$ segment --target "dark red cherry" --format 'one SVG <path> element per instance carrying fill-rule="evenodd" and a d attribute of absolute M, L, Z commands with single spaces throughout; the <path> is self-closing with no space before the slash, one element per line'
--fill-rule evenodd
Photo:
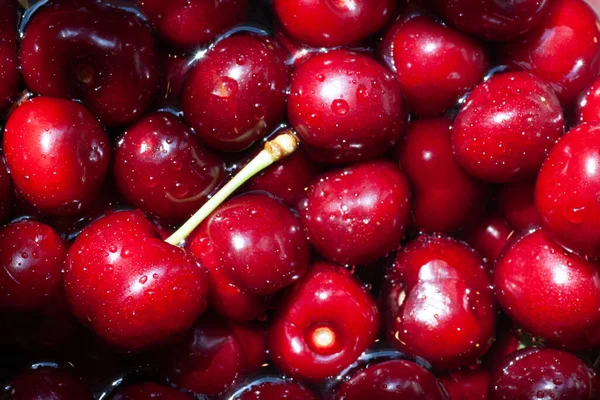
<path fill-rule="evenodd" d="M 390 161 L 377 160 L 361 163 L 324 173 L 308 190 L 306 197 L 299 205 L 299 211 L 310 241 L 314 248 L 327 259 L 342 264 L 362 264 L 374 261 L 397 248 L 408 224 L 411 205 L 410 187 L 406 178 L 400 169 Z"/>
<path fill-rule="evenodd" d="M 414 204 L 412 213 L 416 227 L 423 230 L 433 232 L 452 232 L 461 228 L 468 222 L 477 216 L 479 210 L 483 208 L 485 199 L 486 189 L 485 185 L 465 172 L 455 159 L 451 143 L 451 135 L 452 121 L 447 118 L 414 120 L 409 123 L 404 140 L 396 150 L 396 158 L 405 172 L 411 184 Z"/>
<path fill-rule="evenodd" d="M 400 85 L 391 73 L 369 56 L 353 51 L 340 49 L 314 55 L 296 68 L 292 76 L 288 106 L 288 114 L 291 124 L 305 144 L 311 157 L 321 162 L 332 163 L 347 163 L 376 157 L 392 147 L 401 137 L 404 125 L 404 118 Z"/>
<path fill-rule="evenodd" d="M 168 387 L 149 382 L 145 382 L 127 386 L 117 392 L 115 396 L 111 397 L 111 400 L 147 400 L 151 399 L 166 400 L 193 400 L 192 396 Z"/>
<path fill-rule="evenodd" d="M 535 201 L 542 225 L 555 239 L 568 248 L 587 255 L 600 256 L 600 126 L 584 124 L 573 129 L 559 141 L 549 154 L 537 178 Z"/>
<path fill-rule="evenodd" d="M 461 96 L 481 81 L 488 68 L 488 59 L 484 48 L 477 42 L 469 37 L 426 16 L 415 16 L 409 19 L 399 18 L 385 35 L 379 49 L 380 57 L 396 75 L 400 81 L 402 93 L 410 110 L 416 114 L 430 116 L 438 115 L 455 105 Z"/>
<path fill-rule="evenodd" d="M 235 393 L 229 400 L 273 400 L 277 399 L 294 400 L 318 400 L 317 396 L 308 389 L 299 383 L 292 381 L 287 381 L 281 378 L 273 378 L 267 377 L 253 382 Z"/>
<path fill-rule="evenodd" d="M 370 398 L 381 400 L 395 400 L 399 399 L 414 400 L 444 400 L 449 398 L 440 383 L 433 374 L 414 362 L 403 360 L 391 360 L 370 365 L 354 374 L 340 385 L 335 396 L 330 397 L 334 400 L 362 400 Z"/>
<path fill-rule="evenodd" d="M 213 40 L 217 35 L 242 22 L 246 19 L 248 11 L 248 0 L 220 0 L 216 1 L 206 0 L 180 0 L 176 1 L 158 0 L 136 0 L 141 10 L 148 17 L 163 40 L 174 46 L 192 48 L 207 44 Z"/>
<path fill-rule="evenodd" d="M 349 271 L 342 267 L 322 262 L 314 263 L 310 270 L 292 290 L 279 308 L 269 330 L 269 351 L 276 366 L 287 375 L 310 381 L 318 381 L 336 375 L 352 363 L 375 341 L 379 328 L 379 314 L 375 302 L 356 278 L 351 275 Z"/>
<path fill-rule="evenodd" d="M 288 68 L 285 63 L 285 52 L 272 38 L 246 33 L 241 33 L 226 38 L 218 42 L 198 61 L 187 80 L 182 95 L 182 107 L 186 120 L 196 132 L 203 142 L 214 148 L 225 151 L 242 151 L 272 131 L 281 121 L 285 113 L 286 93 L 289 76 Z"/>
<path fill-rule="evenodd" d="M 4 391 L 10 393 L 9 398 L 12 400 L 36 400 L 41 399 L 64 400 L 94 400 L 89 390 L 81 380 L 66 370 L 49 366 L 41 366 L 34 369 L 29 369 L 18 374 L 10 380 L 8 385 Z"/>
<path fill-rule="evenodd" d="M 80 100 L 107 125 L 122 125 L 132 122 L 141 116 L 149 105 L 158 87 L 159 59 L 151 32 L 134 12 L 91 0 L 52 0 L 34 13 L 25 29 L 20 48 L 21 69 L 28 88 L 37 93 L 48 96 L 63 97 Z"/>
<path fill-rule="evenodd" d="M 73 101 L 46 97 L 37 97 L 21 104 L 10 116 L 6 124 L 4 135 L 4 148 L 6 160 L 13 182 L 23 198 L 45 214 L 64 216 L 76 214 L 90 204 L 99 190 L 108 169 L 110 154 L 108 135 L 93 116 L 83 106 Z"/>
<path fill-rule="evenodd" d="M 550 149 L 563 132 L 564 122 L 562 110 L 557 98 L 548 85 L 534 75 L 521 72 L 498 73 L 475 88 L 460 111 L 453 125 L 452 140 L 455 154 L 460 164 L 472 175 L 480 179 L 493 182 L 509 182 L 535 176 Z"/>
<path fill-rule="evenodd" d="M 596 123 L 600 122 L 600 79 L 597 79 L 594 83 L 583 92 L 578 99 L 576 110 L 576 116 L 577 122 L 582 123 L 588 122 L 589 123 Z"/>
<path fill-rule="evenodd" d="M 441 377 L 440 379 L 448 393 L 450 399 L 471 400 L 487 400 L 488 383 L 490 376 L 489 371 L 482 368 L 474 370 L 462 370 L 456 371 L 446 376 Z"/>
<path fill-rule="evenodd" d="M 535 203 L 535 180 L 527 180 L 518 182 L 504 184 L 499 188 L 498 195 L 498 204 L 501 214 L 511 226 L 518 230 L 522 230 L 540 225 L 540 220 Z"/>
<path fill-rule="evenodd" d="M 501 314 L 497 323 L 496 338 L 494 343 L 486 354 L 482 364 L 488 371 L 492 371 L 500 365 L 507 356 L 514 352 L 527 347 L 531 347 L 536 344 L 532 337 L 521 329 L 516 327 L 512 321 L 505 314 Z"/>
<path fill-rule="evenodd" d="M 593 82 L 597 75 L 600 67 L 600 27 L 599 20 L 591 6 L 585 0 L 556 0 L 550 2 L 549 9 L 534 29 L 524 35 L 504 44 L 498 51 L 503 62 L 511 68 L 519 69 L 533 73 L 550 84 L 559 99 L 564 106 L 570 106 L 581 92 Z"/>
<path fill-rule="evenodd" d="M 543 230 L 537 230 L 522 237 L 504 252 L 496 264 L 494 272 L 497 299 L 504 310 L 516 323 L 534 335 L 542 337 L 552 344 L 561 346 L 570 350 L 584 350 L 600 345 L 600 270 L 598 265 L 565 250 L 561 246 L 549 239 Z"/>
<path fill-rule="evenodd" d="M 197 60 L 196 60 L 194 55 L 190 55 L 174 53 L 170 54 L 164 55 L 163 62 L 164 68 L 161 86 L 161 92 L 163 96 L 162 103 L 168 106 L 175 106 L 179 108 L 180 101 L 185 82 Z"/>
<path fill-rule="evenodd" d="M 300 41 L 316 47 L 330 47 L 356 44 L 380 30 L 391 16 L 395 7 L 395 0 L 389 0 L 274 0 L 274 7 L 277 17 L 287 32 Z"/>
<path fill-rule="evenodd" d="M 597 399 L 600 395 L 597 382 L 597 374 L 581 360 L 574 355 L 559 350 L 535 348 L 529 348 L 514 353 L 508 357 L 504 361 L 491 376 L 488 391 L 488 400 L 532 400 L 536 399 L 571 400 L 590 400 Z"/>
<path fill-rule="evenodd" d="M 328 50 L 324 48 L 315 48 L 303 43 L 292 37 L 286 32 L 283 29 L 279 24 L 276 24 L 274 37 L 288 52 L 290 56 L 286 62 L 294 67 L 298 66 L 311 57 L 314 53 Z"/>
<path fill-rule="evenodd" d="M 12 182 L 9 174 L 6 169 L 3 155 L 0 152 L 0 222 L 2 222 L 9 212 L 11 208 L 13 193 Z"/>
<path fill-rule="evenodd" d="M 123 211 L 110 214 L 96 221 L 83 230 L 69 250 L 65 266 L 64 278 L 67 297 L 74 315 L 98 336 L 110 345 L 123 350 L 138 350 L 161 344 L 191 327 L 195 319 L 206 308 L 207 272 L 179 248 L 166 243 L 159 239 L 155 227 L 146 219 L 141 211 Z"/>
<path fill-rule="evenodd" d="M 10 0 L 0 0 L 0 109 L 6 107 L 17 93 L 19 89 L 20 77 L 17 48 L 17 2 Z"/>
<path fill-rule="evenodd" d="M 466 241 L 482 256 L 493 263 L 498 257 L 507 245 L 514 233 L 514 229 L 505 221 L 503 217 L 493 214 L 479 218 L 473 223 L 467 227 L 463 235 Z"/>
<path fill-rule="evenodd" d="M 493 341 L 495 325 L 495 308 L 490 277 L 480 257 L 467 245 L 448 237 L 421 235 L 409 243 L 397 254 L 396 259 L 386 278 L 387 288 L 384 294 L 384 306 L 388 337 L 395 348 L 414 356 L 420 356 L 439 369 L 449 369 L 471 364 L 485 353 Z"/>
<path fill-rule="evenodd" d="M 143 209 L 167 221 L 180 221 L 189 217 L 201 206 L 225 178 L 224 163 L 216 156 L 205 150 L 194 133 L 176 116 L 167 112 L 157 112 L 144 117 L 129 128 L 116 144 L 114 169 L 115 179 L 120 191 L 130 204 Z"/>

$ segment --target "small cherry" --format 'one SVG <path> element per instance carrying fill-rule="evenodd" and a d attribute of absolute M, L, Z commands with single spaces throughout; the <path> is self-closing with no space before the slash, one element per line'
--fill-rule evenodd
<path fill-rule="evenodd" d="M 535 227 L 540 225 L 540 218 L 535 203 L 535 190 L 536 180 L 526 180 L 517 182 L 503 184 L 499 189 L 497 194 L 498 198 L 498 206 L 502 215 L 511 226 L 518 230 L 523 230 L 529 228 Z"/>
<path fill-rule="evenodd" d="M 147 400 L 151 399 L 168 400 L 191 400 L 195 398 L 192 396 L 171 388 L 151 382 L 147 382 L 143 383 L 139 383 L 127 386 L 117 392 L 110 400 Z"/>
<path fill-rule="evenodd" d="M 13 193 L 12 182 L 9 174 L 6 168 L 3 155 L 0 152 L 0 221 L 1 223 L 8 214 L 11 208 Z"/>
<path fill-rule="evenodd" d="M 299 383 L 281 378 L 277 377 L 266 377 L 257 379 L 234 393 L 228 400 L 272 400 L 276 399 L 295 400 L 318 400 L 317 396 L 308 389 Z"/>
<path fill-rule="evenodd" d="M 20 77 L 17 47 L 18 38 L 17 33 L 17 25 L 18 13 L 17 3 L 12 0 L 0 0 L 0 110 L 8 105 L 13 97 L 17 94 L 20 84 Z"/>
<path fill-rule="evenodd" d="M 494 214 L 490 214 L 479 219 L 466 228 L 463 234 L 464 240 L 472 246 L 479 254 L 492 263 L 495 261 L 506 247 L 515 231 L 502 217 Z"/>
<path fill-rule="evenodd" d="M 600 79 L 596 79 L 579 97 L 576 108 L 576 119 L 578 123 L 600 123 Z"/>
<path fill-rule="evenodd" d="M 68 370 L 51 366 L 35 366 L 37 367 L 19 373 L 9 381 L 8 385 L 5 390 L 11 400 L 34 400 L 41 399 L 64 400 L 94 400 L 89 390 L 81 380 L 72 374 Z"/>
<path fill-rule="evenodd" d="M 180 54 L 175 52 L 163 56 L 164 71 L 161 86 L 161 92 L 163 95 L 162 103 L 168 106 L 174 106 L 179 109 L 181 98 L 186 79 L 197 61 L 193 55 Z"/>
<path fill-rule="evenodd" d="M 489 384 L 490 374 L 486 369 L 481 368 L 472 370 L 467 369 L 456 371 L 440 378 L 443 385 L 447 391 L 450 399 L 471 400 L 487 400 L 488 384 Z"/>

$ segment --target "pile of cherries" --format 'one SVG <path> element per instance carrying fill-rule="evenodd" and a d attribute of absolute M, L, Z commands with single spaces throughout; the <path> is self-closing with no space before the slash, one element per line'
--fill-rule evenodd
<path fill-rule="evenodd" d="M 0 398 L 19 400 L 190 400 L 539 399 L 600 400 L 600 157 L 600 20 L 586 0 L 136 0 L 46 0 L 32 4 L 0 0 L 0 123 L 2 130 L 0 173 L 0 331 Z M 283 132 L 295 134 L 301 144 L 299 150 L 255 175 L 204 219 L 184 241 L 173 241 L 173 233 L 242 169 L 246 172 L 267 141 Z"/>

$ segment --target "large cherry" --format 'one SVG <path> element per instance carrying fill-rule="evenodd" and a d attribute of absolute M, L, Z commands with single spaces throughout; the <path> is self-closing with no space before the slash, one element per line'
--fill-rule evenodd
<path fill-rule="evenodd" d="M 402 92 L 411 111 L 417 114 L 431 116 L 437 115 L 454 106 L 462 95 L 481 81 L 488 68 L 488 60 L 484 48 L 477 42 L 469 37 L 426 16 L 418 15 L 411 18 L 402 15 L 385 35 L 379 49 L 380 56 L 397 76 L 400 82 Z"/>
<path fill-rule="evenodd" d="M 26 26 L 20 48 L 21 69 L 28 88 L 42 95 L 71 98 L 83 101 L 92 112 L 108 125 L 124 125 L 140 117 L 149 105 L 158 86 L 158 55 L 150 29 L 133 12 L 92 0 L 52 0 L 36 11 Z"/>
<path fill-rule="evenodd" d="M 203 142 L 214 148 L 225 151 L 237 151 L 244 150 L 273 130 L 285 115 L 286 93 L 289 76 L 288 68 L 285 63 L 285 52 L 272 38 L 248 33 L 240 33 L 218 41 L 198 62 L 188 77 L 182 96 L 182 107 L 186 120 L 196 132 Z"/>
<path fill-rule="evenodd" d="M 76 214 L 90 204 L 99 190 L 108 169 L 110 152 L 107 134 L 90 112 L 74 101 L 47 97 L 37 97 L 22 103 L 10 116 L 6 124 L 4 135 L 4 148 L 6 160 L 15 186 L 25 200 L 33 205 L 43 213 L 62 216 Z"/>
<path fill-rule="evenodd" d="M 560 103 L 551 88 L 544 82 L 532 74 L 521 72 L 498 73 L 475 88 L 460 111 L 453 126 L 452 141 L 456 156 L 461 165 L 472 175 L 480 179 L 493 182 L 509 182 L 535 176 L 550 149 L 563 132 L 564 120 Z"/>
<path fill-rule="evenodd" d="M 473 370 L 468 369 L 456 371 L 448 375 L 441 377 L 440 380 L 447 391 L 451 400 L 457 399 L 464 400 L 487 400 L 488 384 L 489 384 L 490 374 L 486 369 L 481 368 Z"/>
<path fill-rule="evenodd" d="M 13 192 L 12 183 L 10 176 L 6 168 L 3 155 L 0 152 L 0 222 L 2 222 L 9 212 L 11 207 L 12 201 Z"/>
<path fill-rule="evenodd" d="M 138 350 L 158 345 L 191 327 L 196 317 L 206 308 L 207 272 L 181 249 L 164 242 L 159 238 L 155 228 L 144 216 L 141 211 L 122 211 L 109 214 L 88 226 L 79 236 L 69 250 L 65 266 L 64 278 L 67 297 L 74 315 L 104 341 L 121 350 Z"/>
<path fill-rule="evenodd" d="M 18 374 L 10 380 L 8 385 L 5 389 L 11 400 L 30 400 L 41 399 L 64 400 L 94 400 L 89 390 L 82 381 L 71 373 L 70 371 L 52 366 L 38 366 L 22 372 Z"/>
<path fill-rule="evenodd" d="M 18 92 L 20 81 L 20 77 L 17 48 L 17 3 L 12 0 L 0 0 L 0 109 L 6 107 L 10 102 L 13 96 Z"/>
<path fill-rule="evenodd" d="M 379 327 L 379 314 L 375 302 L 355 277 L 342 267 L 318 261 L 293 289 L 280 307 L 269 329 L 269 350 L 275 364 L 287 375 L 310 381 L 317 381 L 336 375 L 356 360 L 375 340 Z"/>
<path fill-rule="evenodd" d="M 600 122 L 600 79 L 598 79 L 580 95 L 576 109 L 576 116 L 577 122 L 582 123 L 587 122 L 592 123 L 596 123 Z"/>
<path fill-rule="evenodd" d="M 143 383 L 140 383 L 127 386 L 117 392 L 110 400 L 146 400 L 150 399 L 169 400 L 193 400 L 192 396 L 165 386 L 150 382 Z"/>
<path fill-rule="evenodd" d="M 291 124 L 304 142 L 311 157 L 321 162 L 332 163 L 347 163 L 376 157 L 390 148 L 400 139 L 404 125 L 404 118 L 400 85 L 391 73 L 369 56 L 349 50 L 338 49 L 324 53 L 316 54 L 296 68 L 292 76 L 288 106 L 288 114 Z"/>
<path fill-rule="evenodd" d="M 517 182 L 504 184 L 499 189 L 497 195 L 498 206 L 502 215 L 511 226 L 518 230 L 522 230 L 540 225 L 540 218 L 535 203 L 535 190 L 536 180 L 526 180 Z"/>
<path fill-rule="evenodd" d="M 296 400 L 318 400 L 317 396 L 308 389 L 299 383 L 293 381 L 289 381 L 276 377 L 268 377 L 266 378 L 260 378 L 239 390 L 232 395 L 228 400 L 271 400 L 275 399 Z"/>
<path fill-rule="evenodd" d="M 384 310 L 388 336 L 395 348 L 412 355 L 422 357 L 438 369 L 449 369 L 467 365 L 474 362 L 486 352 L 493 340 L 495 325 L 495 307 L 490 277 L 480 257 L 467 245 L 448 237 L 421 235 L 407 244 L 397 255 L 396 259 L 386 278 L 387 286 L 384 296 Z"/>

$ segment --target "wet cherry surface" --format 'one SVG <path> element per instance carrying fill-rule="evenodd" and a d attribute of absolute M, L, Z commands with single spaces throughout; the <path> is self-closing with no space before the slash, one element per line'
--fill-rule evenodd
<path fill-rule="evenodd" d="M 0 3 L 0 110 L 8 105 L 11 99 L 18 91 L 20 82 L 20 78 L 17 47 L 17 15 L 18 9 L 15 2 L 11 0 L 1 0 Z"/>
<path fill-rule="evenodd" d="M 41 367 L 24 371 L 15 376 L 9 383 L 8 389 L 11 399 L 16 400 L 48 399 L 59 400 L 92 400 L 93 398 L 91 394 L 83 382 L 67 370 L 58 368 L 41 366 Z"/>

